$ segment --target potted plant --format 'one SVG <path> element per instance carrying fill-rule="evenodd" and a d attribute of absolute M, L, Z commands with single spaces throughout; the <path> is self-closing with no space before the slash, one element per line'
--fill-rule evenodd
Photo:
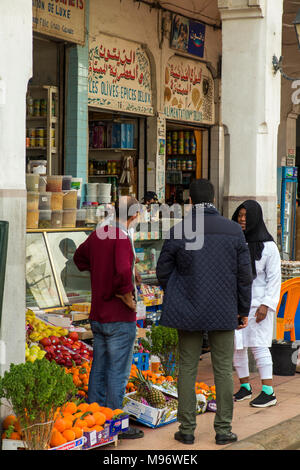
<path fill-rule="evenodd" d="M 51 362 L 44 358 L 33 362 L 27 362 L 16 365 L 11 363 L 9 371 L 5 372 L 3 377 L 0 377 L 0 399 L 6 399 L 20 422 L 26 448 L 30 450 L 47 450 L 49 447 L 54 420 L 54 416 L 57 409 L 76 394 L 76 389 L 71 375 L 66 373 L 64 368 L 58 365 L 53 361 Z"/>
<path fill-rule="evenodd" d="M 176 329 L 165 327 L 160 325 L 158 326 L 152 325 L 150 332 L 146 332 L 146 338 L 141 338 L 141 343 L 144 348 L 150 351 L 150 353 L 159 357 L 165 375 L 174 377 L 178 375 L 178 334 Z"/>

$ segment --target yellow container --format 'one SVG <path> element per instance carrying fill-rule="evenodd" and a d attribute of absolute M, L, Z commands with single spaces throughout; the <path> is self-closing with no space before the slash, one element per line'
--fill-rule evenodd
<path fill-rule="evenodd" d="M 39 210 L 28 210 L 27 213 L 27 220 L 26 225 L 27 229 L 37 229 L 39 224 Z"/>
<path fill-rule="evenodd" d="M 77 191 L 75 190 L 71 190 L 69 191 L 64 191 L 63 194 L 63 209 L 77 209 Z"/>
<path fill-rule="evenodd" d="M 63 196 L 64 196 L 63 192 L 54 192 L 52 193 L 51 204 L 51 210 L 58 211 L 64 210 L 63 209 Z"/>
<path fill-rule="evenodd" d="M 26 187 L 27 191 L 34 191 L 32 192 L 38 191 L 39 187 L 39 178 L 40 178 L 39 174 L 27 173 L 26 176 Z"/>
<path fill-rule="evenodd" d="M 38 192 L 34 192 L 31 191 L 27 192 L 27 211 L 38 211 L 39 207 L 39 194 Z"/>
<path fill-rule="evenodd" d="M 65 209 L 67 210 L 63 210 L 63 219 L 62 226 L 68 228 L 72 228 L 76 227 L 76 216 L 77 210 L 75 209 Z"/>

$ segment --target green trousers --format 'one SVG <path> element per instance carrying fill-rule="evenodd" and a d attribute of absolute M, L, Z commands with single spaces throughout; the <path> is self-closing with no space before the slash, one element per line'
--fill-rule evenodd
<path fill-rule="evenodd" d="M 214 426 L 216 434 L 226 434 L 231 432 L 231 427 L 233 412 L 233 370 L 234 330 L 228 331 L 208 331 L 208 336 L 216 390 L 216 400 L 217 410 L 215 415 Z M 196 400 L 195 385 L 200 356 L 202 351 L 203 333 L 199 331 L 193 332 L 178 330 L 179 340 L 179 362 L 178 385 L 178 412 L 177 419 L 180 424 L 179 429 L 183 434 L 194 434 L 196 426 Z"/>

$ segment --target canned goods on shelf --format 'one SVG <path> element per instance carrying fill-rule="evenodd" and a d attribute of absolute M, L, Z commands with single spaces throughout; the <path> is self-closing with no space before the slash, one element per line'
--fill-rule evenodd
<path fill-rule="evenodd" d="M 45 147 L 46 145 L 46 141 L 44 137 L 36 137 L 36 147 Z"/>
<path fill-rule="evenodd" d="M 32 138 L 36 137 L 36 129 L 34 128 L 29 128 L 28 131 L 28 137 L 30 138 L 34 137 Z"/>
<path fill-rule="evenodd" d="M 36 138 L 34 137 L 30 137 L 30 147 L 36 147 Z"/>
<path fill-rule="evenodd" d="M 35 129 L 36 133 L 36 137 L 45 137 L 46 135 L 46 128 L 44 127 L 39 127 L 41 128 L 37 128 Z"/>
<path fill-rule="evenodd" d="M 47 101 L 45 99 L 41 99 L 40 102 L 40 112 L 41 116 L 46 116 L 47 114 Z"/>
<path fill-rule="evenodd" d="M 33 115 L 36 116 L 40 116 L 41 108 L 41 104 L 40 99 L 35 99 L 33 102 Z"/>

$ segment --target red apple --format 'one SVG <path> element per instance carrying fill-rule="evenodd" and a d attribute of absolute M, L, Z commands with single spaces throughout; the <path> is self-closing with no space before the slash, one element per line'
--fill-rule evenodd
<path fill-rule="evenodd" d="M 44 346 L 50 346 L 51 344 L 51 340 L 47 337 L 44 338 L 40 340 L 40 344 L 42 344 Z"/>

